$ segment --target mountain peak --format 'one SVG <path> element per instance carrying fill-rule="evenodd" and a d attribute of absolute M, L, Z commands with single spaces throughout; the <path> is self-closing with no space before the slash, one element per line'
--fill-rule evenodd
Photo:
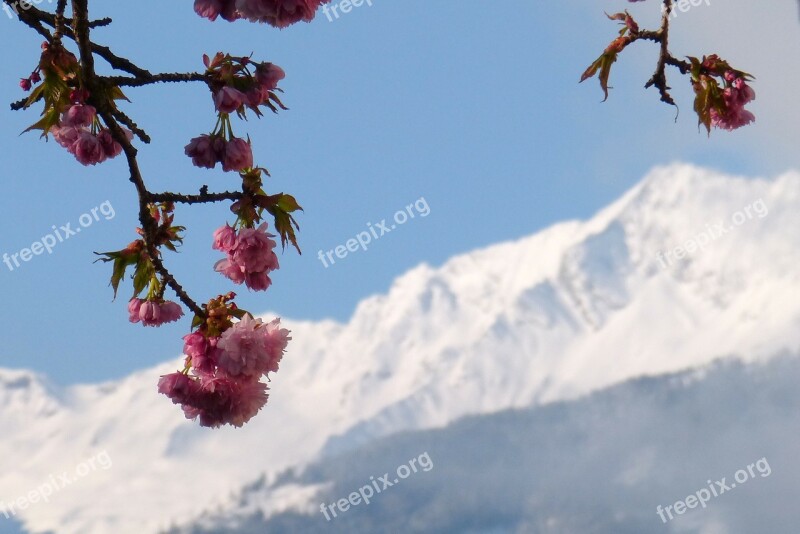
<path fill-rule="evenodd" d="M 799 347 L 800 278 L 793 274 L 798 260 L 800 176 L 791 172 L 776 180 L 742 179 L 682 164 L 657 168 L 619 200 L 585 221 L 567 221 L 523 238 L 458 255 L 437 268 L 423 264 L 400 276 L 386 293 L 365 299 L 346 323 L 283 320 L 295 338 L 270 385 L 272 392 L 267 408 L 245 428 L 209 432 L 181 419 L 179 411 L 154 391 L 157 374 L 177 363 L 135 374 L 115 384 L 69 388 L 70 403 L 55 425 L 38 425 L 43 414 L 32 410 L 36 379 L 0 372 L 0 394 L 16 402 L 14 413 L 27 414 L 27 419 L 10 419 L 0 453 L 12 464 L 24 461 L 25 447 L 8 445 L 18 439 L 31 446 L 68 429 L 63 443 L 36 461 L 55 473 L 65 458 L 90 457 L 91 447 L 102 446 L 110 451 L 116 467 L 106 475 L 124 483 L 129 499 L 108 492 L 109 479 L 99 476 L 81 481 L 83 491 L 93 496 L 90 510 L 76 493 L 64 493 L 42 513 L 23 515 L 27 525 L 38 531 L 91 534 L 113 531 L 121 534 L 159 531 L 172 521 L 187 520 L 225 501 L 225 496 L 267 473 L 268 480 L 284 469 L 400 431 L 444 426 L 463 416 L 569 400 L 633 378 L 674 372 L 701 366 L 722 357 L 753 361 Z M 679 258 L 674 252 L 721 222 L 731 227 Z M 188 480 L 193 487 L 215 487 L 216 493 L 184 498 Z M 215 471 L 197 466 L 224 466 L 226 477 L 220 480 Z M 0 478 L 0 489 L 13 496 L 15 490 Z M 749 209 L 750 216 L 736 223 L 734 216 Z M 37 396 L 52 399 L 45 387 Z M 35 487 L 39 480 L 32 476 L 27 487 Z M 160 505 L 169 496 L 169 510 Z"/>

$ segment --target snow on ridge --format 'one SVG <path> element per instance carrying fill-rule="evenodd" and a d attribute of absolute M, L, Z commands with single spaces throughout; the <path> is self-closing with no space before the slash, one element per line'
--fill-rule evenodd
<path fill-rule="evenodd" d="M 800 175 L 789 172 L 774 180 L 732 178 L 689 165 L 672 165 L 653 170 L 642 182 L 588 220 L 559 223 L 533 235 L 455 256 L 438 268 L 423 264 L 398 277 L 386 293 L 363 300 L 347 323 L 283 320 L 295 337 L 272 383 L 269 406 L 245 428 L 210 432 L 182 420 L 180 410 L 155 392 L 156 376 L 176 370 L 181 356 L 112 383 L 68 387 L 69 404 L 54 417 L 5 426 L 9 439 L 0 452 L 11 465 L 21 465 L 26 449 L 37 448 L 40 467 L 26 485 L 34 485 L 49 466 L 75 461 L 102 446 L 114 460 L 112 492 L 105 477 L 87 478 L 77 492 L 63 492 L 58 501 L 23 516 L 29 528 L 86 534 L 108 532 L 146 534 L 218 504 L 245 482 L 316 458 L 326 445 L 344 448 L 399 430 L 443 426 L 461 416 L 572 398 L 641 375 L 679 371 L 736 352 L 752 358 L 800 345 L 796 330 L 800 307 L 791 297 L 800 289 L 800 279 L 785 267 L 798 262 Z M 657 250 L 676 245 L 720 216 L 725 216 L 762 196 L 771 213 L 742 227 L 669 269 L 658 266 Z M 216 492 L 185 498 L 186 488 L 214 486 Z M 16 492 L 0 474 L 0 501 Z M 11 372 L 0 370 L 0 400 L 7 392 L 1 378 Z M 749 258 L 760 251 L 767 261 Z"/>

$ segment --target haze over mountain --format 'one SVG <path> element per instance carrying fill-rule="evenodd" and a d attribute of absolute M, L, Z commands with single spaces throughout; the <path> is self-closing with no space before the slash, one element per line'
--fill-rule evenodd
<path fill-rule="evenodd" d="M 282 471 L 360 448 L 397 432 L 445 427 L 463 416 L 494 413 L 511 408 L 530 408 L 575 399 L 631 379 L 702 367 L 720 358 L 750 363 L 763 362 L 782 352 L 798 350 L 800 235 L 800 174 L 792 172 L 770 180 L 731 177 L 684 164 L 654 169 L 641 183 L 588 221 L 567 221 L 519 241 L 503 243 L 455 257 L 439 268 L 422 265 L 398 278 L 387 293 L 363 300 L 348 323 L 285 320 L 294 338 L 273 384 L 269 406 L 245 428 L 210 431 L 183 420 L 180 411 L 154 389 L 158 376 L 177 369 L 180 357 L 112 383 L 56 388 L 44 377 L 25 371 L 0 371 L 0 425 L 6 438 L 0 444 L 0 500 L 8 503 L 38 487 L 53 474 L 72 472 L 85 460 L 105 450 L 114 465 L 107 469 L 96 469 L 44 502 L 20 511 L 18 517 L 31 532 L 153 534 L 176 524 L 189 524 L 206 511 L 235 505 L 230 498 L 256 482 L 270 487 Z M 270 494 L 267 514 L 307 509 L 323 486 L 303 482 Z M 673 249 L 691 239 L 704 246 L 679 258 Z"/>
<path fill-rule="evenodd" d="M 360 533 L 407 532 L 424 533 L 640 534 L 659 532 L 721 534 L 793 534 L 800 519 L 800 509 L 786 504 L 800 489 L 800 463 L 797 459 L 800 425 L 800 360 L 797 353 L 747 365 L 728 358 L 696 370 L 632 380 L 575 400 L 463 418 L 444 428 L 401 433 L 374 441 L 348 453 L 322 459 L 268 483 L 265 476 L 231 497 L 228 503 L 186 526 L 170 530 L 167 534 Z M 376 478 L 389 473 L 389 482 L 418 455 L 431 460 L 381 492 L 363 490 Z M 308 503 L 273 515 L 270 507 L 292 495 L 301 495 L 316 491 Z M 369 504 L 360 499 L 345 511 L 329 506 L 356 491 L 368 496 Z M 676 514 L 673 504 L 694 495 L 694 505 Z"/>

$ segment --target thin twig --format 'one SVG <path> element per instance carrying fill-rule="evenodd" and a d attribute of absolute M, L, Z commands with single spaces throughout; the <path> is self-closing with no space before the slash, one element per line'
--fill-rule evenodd
<path fill-rule="evenodd" d="M 670 88 L 667 81 L 665 70 L 667 64 L 667 60 L 670 55 L 668 48 L 669 42 L 669 31 L 670 17 L 673 6 L 673 0 L 663 0 L 664 9 L 663 10 L 661 27 L 659 31 L 660 52 L 655 72 L 648 82 L 645 85 L 645 89 L 654 86 L 659 90 L 661 101 L 677 107 L 675 102 L 669 92 Z"/>

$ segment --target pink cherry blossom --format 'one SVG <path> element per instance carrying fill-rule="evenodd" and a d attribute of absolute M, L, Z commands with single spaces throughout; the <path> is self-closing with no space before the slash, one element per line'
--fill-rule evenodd
<path fill-rule="evenodd" d="M 290 331 L 280 326 L 280 318 L 277 318 L 264 326 L 265 347 L 270 358 L 267 368 L 267 372 L 277 372 L 288 343 L 293 338 L 289 337 Z"/>
<path fill-rule="evenodd" d="M 160 324 L 174 322 L 180 319 L 184 314 L 183 310 L 177 303 L 170 301 L 166 301 L 160 304 L 160 311 L 161 315 L 160 320 Z"/>
<path fill-rule="evenodd" d="M 215 374 L 217 366 L 217 352 L 216 345 L 219 338 L 215 338 L 207 339 L 205 335 L 199 331 L 190 334 L 184 337 L 184 353 L 191 358 L 191 365 L 195 372 L 202 376 L 206 375 L 211 376 Z"/>
<path fill-rule="evenodd" d="M 289 330 L 279 328 L 280 321 L 276 320 L 268 324 L 264 324 L 261 319 L 255 319 L 246 314 L 243 319 L 224 332 L 217 345 L 219 352 L 218 366 L 228 375 L 234 377 L 241 375 L 245 377 L 257 378 L 269 372 L 277 371 L 279 363 L 289 340 Z"/>
<path fill-rule="evenodd" d="M 246 93 L 246 101 L 249 106 L 256 108 L 266 102 L 269 97 L 269 90 L 260 85 L 256 85 Z"/>
<path fill-rule="evenodd" d="M 215 21 L 221 13 L 223 4 L 222 0 L 195 0 L 194 5 L 194 9 L 197 14 L 202 17 L 210 20 Z"/>
<path fill-rule="evenodd" d="M 224 332 L 217 345 L 220 350 L 218 366 L 230 376 L 243 375 L 249 377 L 259 377 L 265 373 L 269 357 L 266 350 L 263 333 L 259 329 L 263 324 L 260 319 L 254 319 L 247 314 L 243 319 Z"/>
<path fill-rule="evenodd" d="M 129 315 L 129 322 L 134 323 L 140 322 L 140 312 L 141 306 L 144 301 L 138 298 L 134 298 L 129 301 L 128 307 Z"/>
<path fill-rule="evenodd" d="M 99 132 L 97 136 L 106 156 L 110 159 L 116 157 L 122 152 L 122 148 L 121 144 L 114 140 L 109 130 L 108 129 L 104 129 Z"/>
<path fill-rule="evenodd" d="M 266 62 L 257 65 L 255 75 L 257 81 L 262 88 L 271 91 L 276 89 L 279 81 L 285 78 L 285 73 L 281 67 L 271 63 Z"/>
<path fill-rule="evenodd" d="M 246 99 L 245 94 L 234 88 L 225 86 L 214 95 L 214 100 L 217 110 L 223 113 L 233 113 L 240 108 Z"/>
<path fill-rule="evenodd" d="M 216 262 L 214 266 L 214 270 L 225 276 L 236 284 L 240 284 L 244 282 L 246 277 L 242 267 L 234 263 L 229 259 L 224 259 Z"/>
<path fill-rule="evenodd" d="M 232 258 L 235 263 L 242 266 L 245 272 L 256 273 L 279 269 L 278 258 L 274 251 L 277 243 L 270 238 L 275 236 L 266 232 L 267 227 L 266 223 L 262 223 L 258 228 L 244 228 L 239 231 L 237 238 L 236 246 L 232 251 Z"/>
<path fill-rule="evenodd" d="M 209 345 L 205 336 L 200 332 L 194 332 L 183 337 L 184 343 L 184 354 L 194 359 L 205 356 Z"/>
<path fill-rule="evenodd" d="M 216 20 L 220 15 L 224 20 L 233 21 L 240 17 L 235 7 L 235 0 L 195 0 L 194 5 L 194 9 L 197 14 L 212 21 Z"/>
<path fill-rule="evenodd" d="M 75 144 L 73 145 L 72 150 L 77 160 L 82 164 L 86 166 L 91 165 L 95 165 L 104 161 L 107 159 L 105 152 L 97 136 L 88 131 L 81 131 Z"/>
<path fill-rule="evenodd" d="M 159 302 L 134 298 L 129 302 L 128 309 L 130 322 L 135 323 L 141 322 L 144 326 L 153 327 L 157 327 L 163 324 L 176 321 L 185 314 L 182 309 L 177 303 L 169 301 Z"/>
<path fill-rule="evenodd" d="M 69 126 L 58 127 L 58 126 L 51 129 L 51 133 L 53 133 L 55 139 L 58 144 L 67 149 L 70 153 L 74 154 L 74 146 L 81 134 L 81 130 L 77 128 Z"/>
<path fill-rule="evenodd" d="M 151 301 L 144 301 L 140 307 L 140 314 L 139 318 L 144 326 L 160 326 L 161 322 L 161 309 L 158 303 Z"/>
<path fill-rule="evenodd" d="M 236 0 L 236 8 L 243 17 L 251 21 L 266 23 L 279 28 L 283 28 L 302 20 L 308 22 L 313 20 L 317 8 L 329 0 Z"/>
<path fill-rule="evenodd" d="M 710 110 L 712 125 L 718 128 L 729 130 L 734 130 L 747 125 L 755 121 L 755 117 L 752 112 L 740 108 L 736 109 L 728 109 L 725 113 L 721 114 L 715 109 Z"/>
<path fill-rule="evenodd" d="M 220 158 L 217 149 L 217 142 L 218 138 L 213 138 L 206 134 L 192 139 L 189 144 L 185 146 L 185 154 L 191 158 L 194 165 L 198 167 L 211 169 L 215 167 Z"/>
<path fill-rule="evenodd" d="M 181 403 L 186 417 L 193 420 L 198 419 L 201 426 L 215 428 L 227 424 L 237 427 L 241 427 L 257 414 L 266 403 L 268 399 L 267 388 L 266 384 L 253 380 L 235 380 L 226 376 L 208 376 L 195 380 L 189 379 L 196 384 L 187 388 L 188 394 L 184 394 L 182 389 L 177 389 L 172 399 L 183 398 L 187 400 Z M 168 381 L 163 389 L 172 385 Z M 179 386 L 185 386 L 179 382 Z"/>
<path fill-rule="evenodd" d="M 230 252 L 235 247 L 237 239 L 236 231 L 230 225 L 226 224 L 215 231 L 214 236 L 214 242 L 212 246 L 213 249 L 226 253 Z"/>
<path fill-rule="evenodd" d="M 80 127 L 90 126 L 96 117 L 96 111 L 93 106 L 84 104 L 74 104 L 67 109 L 61 116 L 61 125 Z"/>
<path fill-rule="evenodd" d="M 222 160 L 223 170 L 227 172 L 233 171 L 238 172 L 253 167 L 253 156 L 252 149 L 249 143 L 243 139 L 239 138 L 232 138 L 226 143 L 224 156 Z"/>
<path fill-rule="evenodd" d="M 254 291 L 266 291 L 271 286 L 272 282 L 266 272 L 259 272 L 257 273 L 246 273 L 244 284 L 250 289 Z"/>
<path fill-rule="evenodd" d="M 122 146 L 114 140 L 108 129 L 102 129 L 95 135 L 84 126 L 62 125 L 50 129 L 57 143 L 66 149 L 69 153 L 74 155 L 79 162 L 85 165 L 93 165 L 118 156 L 122 151 Z M 129 141 L 134 137 L 131 131 L 124 128 L 122 129 Z"/>
<path fill-rule="evenodd" d="M 710 113 L 712 125 L 718 128 L 729 130 L 733 130 L 749 124 L 755 120 L 755 116 L 743 107 L 755 99 L 755 91 L 747 84 L 745 79 L 739 76 L 733 71 L 725 71 L 724 78 L 730 85 L 723 90 L 723 99 L 725 106 L 723 110 L 719 110 L 715 108 L 710 108 Z"/>
<path fill-rule="evenodd" d="M 217 262 L 214 267 L 215 271 L 219 272 L 238 285 L 244 283 L 253 291 L 263 291 L 269 288 L 271 283 L 268 273 L 279 268 L 278 258 L 274 251 L 277 243 L 271 238 L 275 236 L 266 231 L 267 226 L 265 222 L 255 229 L 249 228 L 242 228 L 231 243 L 231 231 L 220 228 L 215 234 L 214 248 L 226 252 L 226 258 Z M 219 240 L 225 239 L 224 243 Z"/>
<path fill-rule="evenodd" d="M 231 409 L 226 422 L 235 427 L 241 427 L 256 415 L 264 406 L 268 400 L 267 385 L 258 381 L 250 381 L 248 382 L 239 382 L 231 401 Z"/>
<path fill-rule="evenodd" d="M 183 404 L 191 401 L 199 394 L 201 390 L 199 382 L 182 373 L 174 373 L 162 376 L 158 383 L 158 391 L 171 399 L 174 404 Z"/>

